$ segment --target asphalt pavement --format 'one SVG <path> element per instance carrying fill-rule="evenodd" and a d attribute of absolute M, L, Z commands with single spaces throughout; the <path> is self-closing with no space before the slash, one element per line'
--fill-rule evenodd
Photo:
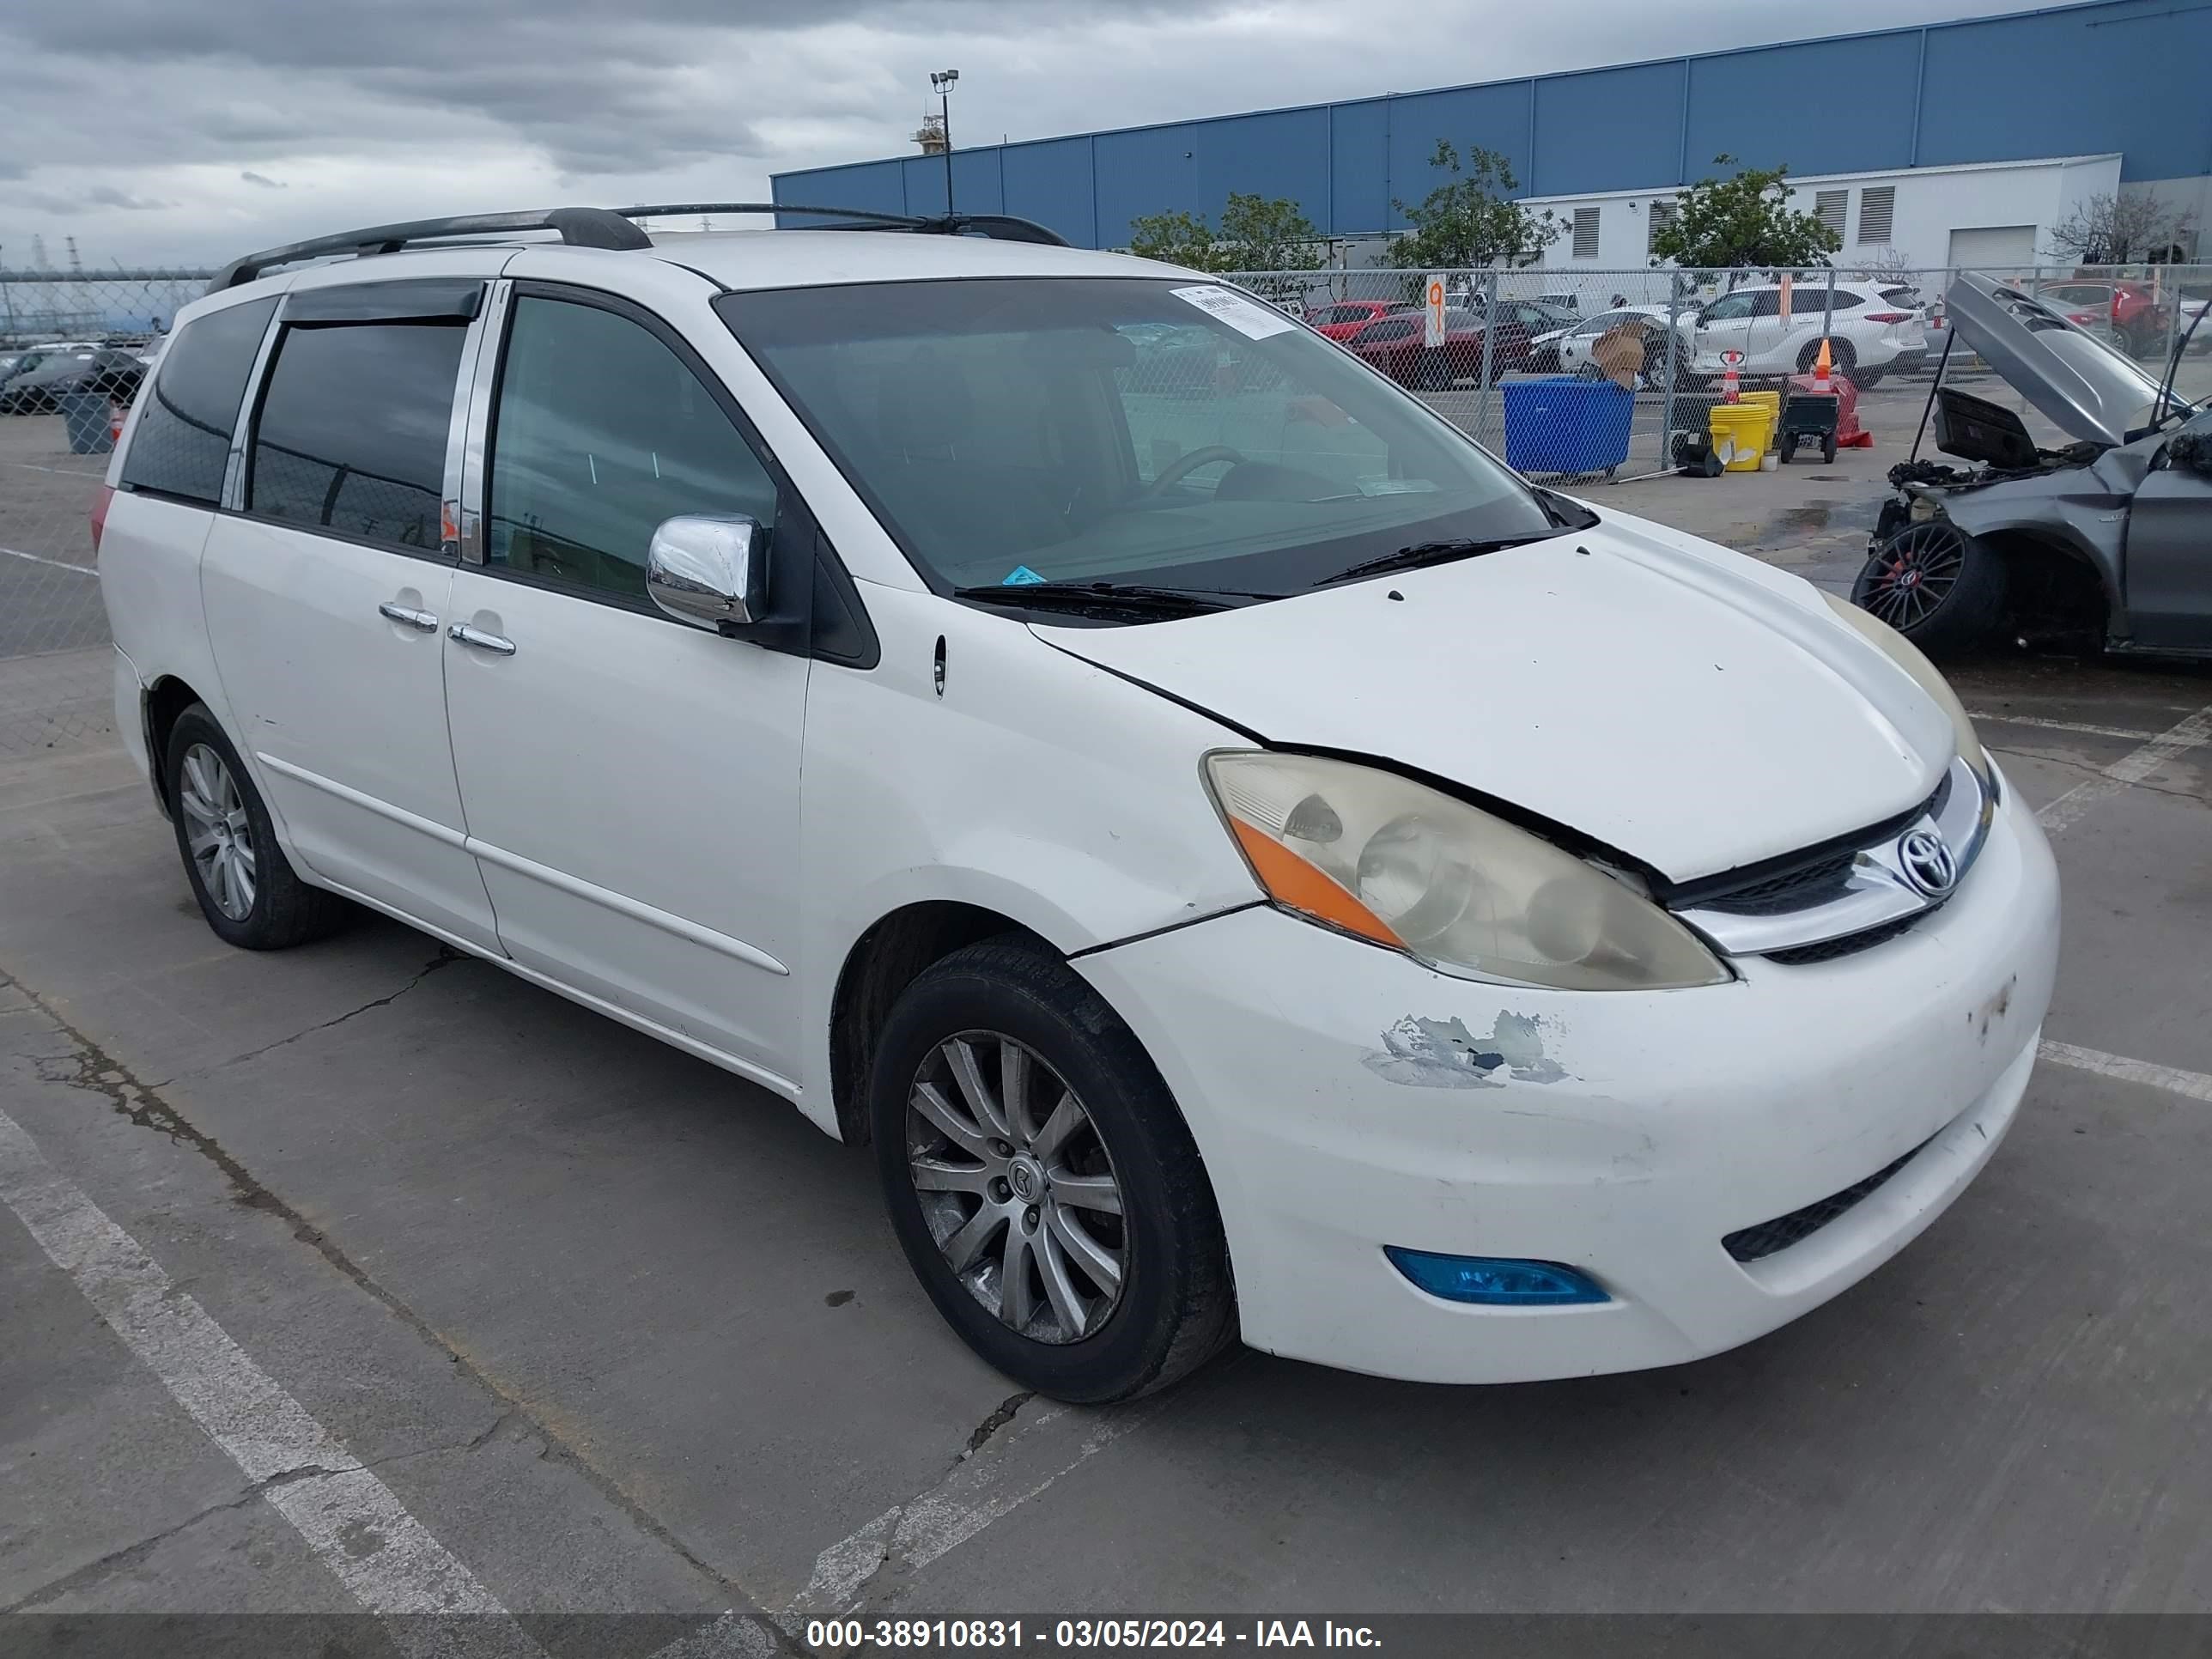
<path fill-rule="evenodd" d="M 1724 1357 L 1644 1375 L 1477 1390 L 1410 1386 L 1239 1352 L 1164 1397 L 1101 1412 L 1023 1396 L 957 1343 L 915 1285 L 880 1214 L 871 1164 L 739 1081 L 386 921 L 288 954 L 232 951 L 204 928 L 145 787 L 111 743 L 85 740 L 0 763 L 0 1609 L 48 1617 L 91 1610 L 375 1612 L 401 1651 L 410 1609 L 475 1607 L 495 1650 L 575 1651 L 580 1618 L 627 1613 L 619 1651 L 767 1652 L 824 1613 L 1374 1613 L 1387 1610 L 2212 1612 L 2212 1329 L 2201 1313 L 2212 1256 L 2203 1194 L 2212 1150 L 2212 973 L 2207 964 L 2212 674 L 2013 658 L 1958 677 L 2015 787 L 2049 817 L 2065 884 L 2066 948 L 2043 1061 L 2010 1141 L 1953 1211 L 1891 1265 L 1807 1319 Z"/>

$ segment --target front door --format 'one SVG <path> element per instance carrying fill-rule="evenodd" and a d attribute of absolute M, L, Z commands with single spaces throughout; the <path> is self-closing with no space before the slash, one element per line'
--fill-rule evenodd
<path fill-rule="evenodd" d="M 2169 450 L 2138 488 L 2129 514 L 2124 566 L 2126 597 L 2133 640 L 2142 646 L 2212 651 L 2212 471 L 2200 465 L 2179 465 Z M 2200 415 L 2180 429 L 2197 443 L 2212 447 L 2212 414 Z"/>
<path fill-rule="evenodd" d="M 465 632 L 446 641 L 447 707 L 462 799 L 502 945 L 516 962 L 777 1085 L 796 1077 L 799 768 L 808 659 L 675 622 L 645 597 L 646 551 L 657 525 L 680 514 L 742 514 L 799 534 L 788 503 L 705 368 L 653 319 L 609 298 L 526 285 L 517 289 L 489 431 L 480 562 L 464 562 L 454 574 L 451 614 Z"/>
<path fill-rule="evenodd" d="M 449 430 L 474 302 L 467 284 L 401 283 L 289 295 L 246 453 L 242 514 L 217 514 L 204 550 L 201 586 L 208 632 L 237 738 L 302 863 L 315 875 L 477 946 L 496 946 L 487 893 L 469 851 L 447 731 L 441 645 L 454 565 L 441 537 Z"/>

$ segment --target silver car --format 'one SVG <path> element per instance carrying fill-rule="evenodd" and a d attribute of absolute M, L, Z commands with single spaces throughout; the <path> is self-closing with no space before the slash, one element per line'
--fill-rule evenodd
<path fill-rule="evenodd" d="M 2112 651 L 2193 656 L 2212 655 L 2212 411 L 2176 396 L 2162 365 L 2139 365 L 2044 299 L 1984 275 L 1966 273 L 1949 289 L 1945 309 L 1962 343 L 2073 441 L 2057 448 L 2039 447 L 2017 410 L 1939 384 L 1933 397 L 1935 447 L 1968 466 L 1914 459 L 1891 470 L 1894 496 L 1884 507 L 1851 597 L 1929 652 L 1956 651 L 1984 641 L 2006 623 L 2018 634 L 2084 635 Z"/>

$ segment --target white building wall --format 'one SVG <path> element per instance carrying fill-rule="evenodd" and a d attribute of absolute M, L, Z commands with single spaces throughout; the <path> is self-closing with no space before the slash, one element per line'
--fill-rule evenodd
<path fill-rule="evenodd" d="M 2087 196 L 2118 190 L 2121 156 L 2116 155 L 1792 179 L 1792 207 L 1810 212 L 1821 189 L 1844 189 L 1849 191 L 1844 245 L 1833 260 L 1841 271 L 1875 258 L 1919 267 L 1939 267 L 1947 261 L 1953 229 L 2019 226 L 2033 227 L 2033 246 L 2039 252 L 2046 244 L 2048 229 Z M 1670 198 L 1671 190 L 1530 199 L 1528 206 L 1549 210 L 1571 227 L 1576 209 L 1595 207 L 1599 213 L 1599 245 L 1595 258 L 1573 258 L 1571 228 L 1550 246 L 1542 263 L 1547 270 L 1632 270 L 1647 267 L 1650 204 Z M 1887 245 L 1861 242 L 1861 212 L 1865 189 L 1885 186 L 1895 188 L 1892 234 Z"/>

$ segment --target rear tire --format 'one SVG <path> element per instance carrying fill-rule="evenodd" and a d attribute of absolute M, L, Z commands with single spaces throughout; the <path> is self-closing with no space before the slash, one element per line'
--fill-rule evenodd
<path fill-rule="evenodd" d="M 967 946 L 928 968 L 902 994 L 883 1027 L 867 1084 L 868 1106 L 880 1180 L 893 1228 L 918 1278 L 943 1316 L 979 1356 L 1025 1388 L 1079 1404 L 1119 1401 L 1170 1386 L 1218 1352 L 1236 1333 L 1234 1297 L 1219 1216 L 1197 1148 L 1170 1092 L 1139 1041 L 1085 980 L 1040 947 L 1010 936 Z"/>
<path fill-rule="evenodd" d="M 212 930 L 229 945 L 252 950 L 284 949 L 326 936 L 349 921 L 354 908 L 346 900 L 301 881 L 279 847 L 270 815 L 232 744 L 204 705 L 194 702 L 176 719 L 164 757 L 163 781 L 179 852 L 192 892 Z"/>
<path fill-rule="evenodd" d="M 2004 614 L 2009 571 L 2003 559 L 1984 544 L 1941 520 L 1906 524 L 1870 555 L 1853 586 L 1851 602 L 1899 630 L 1929 656 L 1956 655 L 1984 642 Z"/>

